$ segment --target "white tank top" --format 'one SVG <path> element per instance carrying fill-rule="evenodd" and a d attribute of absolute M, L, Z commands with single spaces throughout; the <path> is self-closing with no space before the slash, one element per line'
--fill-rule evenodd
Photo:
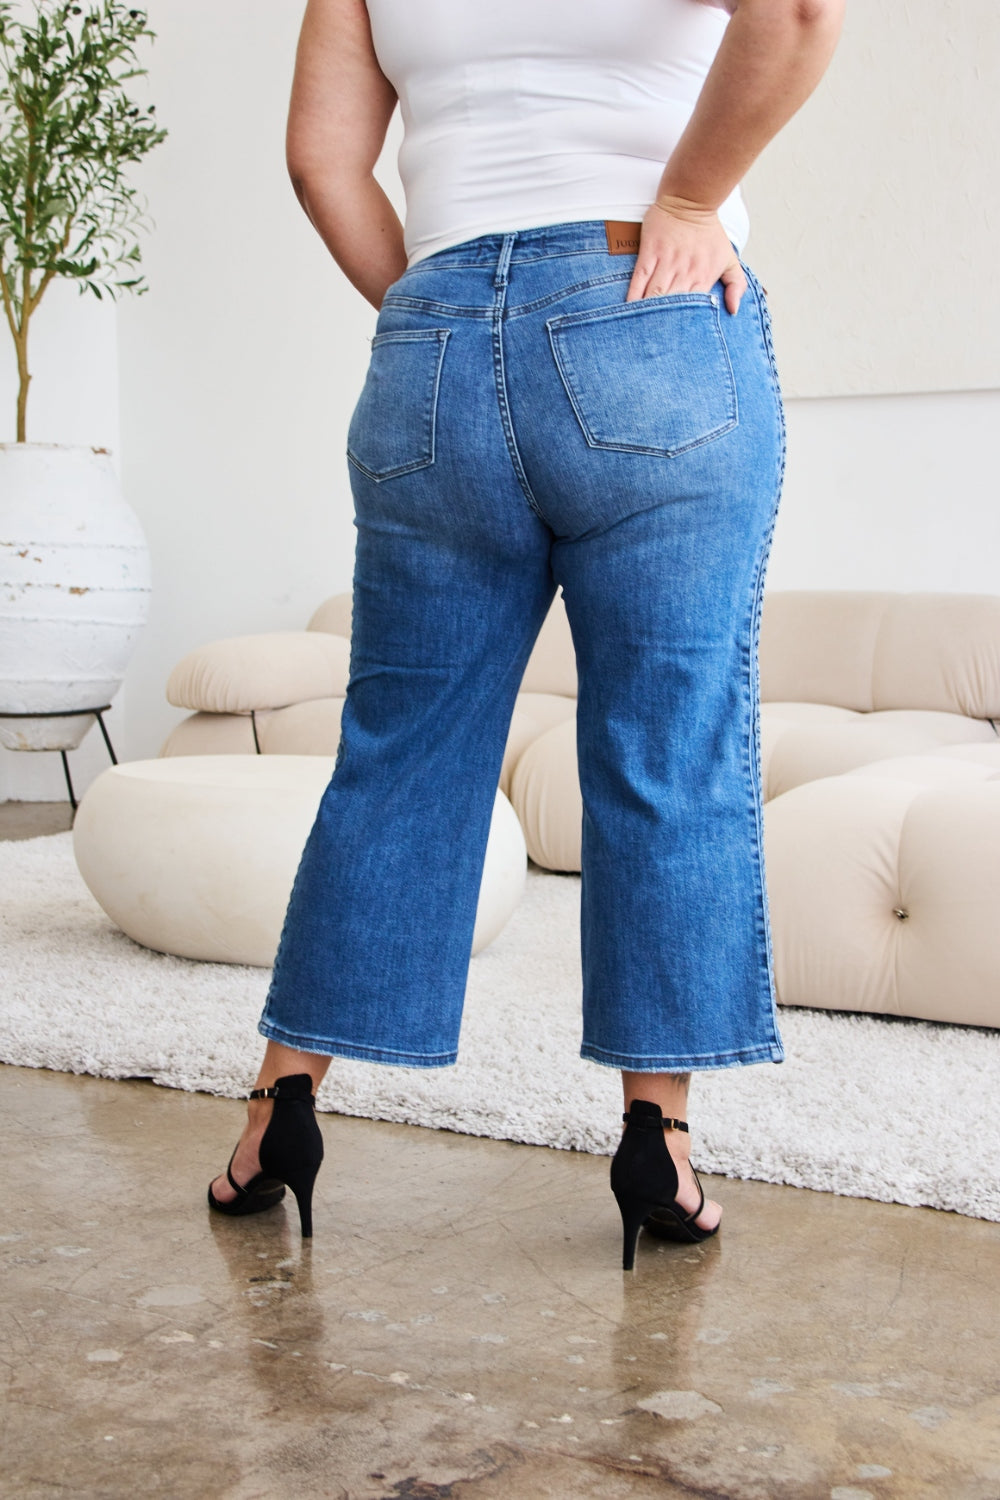
<path fill-rule="evenodd" d="M 641 220 L 656 194 L 663 169 L 690 116 L 727 24 L 727 14 L 697 0 L 367 0 L 376 55 L 399 98 L 405 131 L 398 164 L 406 195 L 405 245 L 410 263 L 479 235 L 589 219 Z M 742 249 L 749 226 L 738 189 L 721 205 L 720 218 L 731 239 Z"/>

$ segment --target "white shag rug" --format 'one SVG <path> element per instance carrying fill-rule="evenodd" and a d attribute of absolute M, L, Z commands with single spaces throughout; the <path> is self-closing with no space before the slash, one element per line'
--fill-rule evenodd
<path fill-rule="evenodd" d="M 1000 1082 L 1000 1032 L 791 1009 L 780 1013 L 788 1061 L 696 1075 L 692 1092 L 695 1160 L 707 1171 L 910 1205 L 927 1205 L 1000 1222 L 1000 1119 L 995 1104 Z M 239 1097 L 252 1085 L 262 1042 L 256 1031 L 269 971 L 173 958 L 143 949 L 117 929 L 93 900 L 76 870 L 69 833 L 0 845 L 0 1058 L 8 1063 L 116 1078 L 143 1076 L 173 1088 Z M 498 940 L 472 961 L 459 1064 L 441 1071 L 398 1069 L 335 1059 L 318 1099 L 321 1109 L 533 1144 L 611 1154 L 620 1131 L 619 1075 L 579 1059 L 578 878 L 531 871 L 522 903 Z"/>

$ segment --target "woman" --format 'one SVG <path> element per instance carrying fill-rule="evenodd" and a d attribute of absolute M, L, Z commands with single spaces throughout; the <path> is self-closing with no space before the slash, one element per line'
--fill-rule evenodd
<path fill-rule="evenodd" d="M 288 132 L 288 163 L 299 200 L 345 274 L 381 313 L 367 381 L 350 427 L 348 446 L 358 525 L 351 668 L 340 752 L 296 878 L 260 1031 L 269 1039 L 245 1132 L 208 1201 L 230 1215 L 266 1210 L 291 1186 L 309 1235 L 311 1192 L 323 1150 L 311 1099 L 333 1055 L 428 1068 L 454 1062 L 485 843 L 510 712 L 535 635 L 560 584 L 573 631 L 579 674 L 578 753 L 584 808 L 582 891 L 583 1057 L 622 1070 L 627 1127 L 611 1170 L 630 1267 L 639 1227 L 691 1242 L 717 1232 L 722 1209 L 705 1199 L 690 1163 L 685 1110 L 691 1071 L 780 1059 L 760 839 L 757 640 L 763 577 L 780 488 L 784 433 L 763 293 L 738 256 L 747 226 L 737 184 L 761 150 L 808 96 L 830 60 L 843 0 L 724 0 L 729 17 L 697 0 L 509 0 L 497 7 L 437 0 L 308 0 L 298 52 Z M 406 132 L 399 163 L 407 195 L 406 232 L 372 173 L 398 98 Z"/>

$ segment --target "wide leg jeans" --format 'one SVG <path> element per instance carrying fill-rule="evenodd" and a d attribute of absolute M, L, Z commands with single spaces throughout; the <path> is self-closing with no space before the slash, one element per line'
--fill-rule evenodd
<path fill-rule="evenodd" d="M 557 587 L 562 587 L 578 662 L 578 756 L 582 796 L 583 1057 L 630 1071 L 685 1071 L 780 1059 L 762 850 L 757 650 L 763 577 L 780 493 L 784 449 L 782 412 L 764 296 L 754 277 L 735 317 L 725 310 L 721 290 L 624 301 L 635 258 L 611 254 L 601 221 L 483 237 L 416 263 L 390 289 L 379 316 L 367 380 L 348 432 L 357 529 L 351 669 L 338 759 L 298 869 L 260 1031 L 304 1051 L 427 1068 L 455 1062 L 483 859 L 507 730 L 523 669 Z"/>

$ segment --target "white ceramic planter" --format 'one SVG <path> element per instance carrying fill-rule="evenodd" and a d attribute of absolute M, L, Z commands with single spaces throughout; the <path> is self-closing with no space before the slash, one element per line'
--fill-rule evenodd
<path fill-rule="evenodd" d="M 3 713 L 48 714 L 109 704 L 120 686 L 149 609 L 150 577 L 148 549 L 137 517 L 124 499 L 107 451 L 43 444 L 0 444 L 0 744 L 12 749 L 73 749 L 95 721 L 92 716 L 4 720 Z"/>

